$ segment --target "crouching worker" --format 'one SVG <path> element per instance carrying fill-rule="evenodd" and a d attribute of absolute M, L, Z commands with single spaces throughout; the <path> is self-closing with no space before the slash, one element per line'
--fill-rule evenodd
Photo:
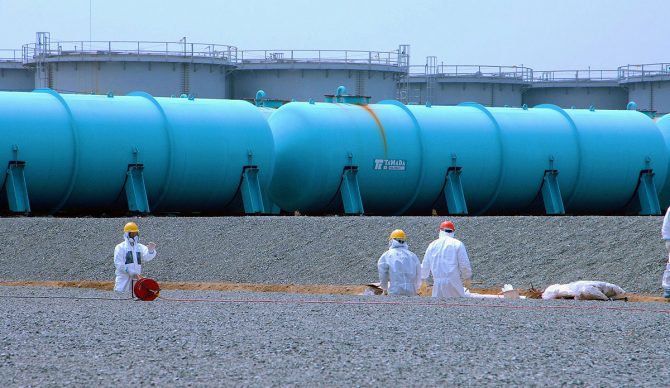
<path fill-rule="evenodd" d="M 114 262 L 116 269 L 115 273 L 116 277 L 114 291 L 121 293 L 131 291 L 132 280 L 141 274 L 142 264 L 151 260 L 156 257 L 156 244 L 150 241 L 147 246 L 139 243 L 139 230 L 137 224 L 133 222 L 129 222 L 124 227 L 124 241 L 116 245 L 114 252 Z"/>
<path fill-rule="evenodd" d="M 408 249 L 406 242 L 406 236 L 404 231 L 397 229 L 392 232 L 389 237 L 389 248 L 380 258 L 378 262 L 378 269 L 381 286 L 385 294 L 396 295 L 417 296 L 421 282 L 421 269 L 418 257 Z"/>
<path fill-rule="evenodd" d="M 427 279 L 432 272 L 434 283 L 431 296 L 444 298 L 449 297 L 466 297 L 464 288 L 470 288 L 472 275 L 472 270 L 464 244 L 455 238 L 455 225 L 450 221 L 445 221 L 440 224 L 439 238 L 431 243 L 427 249 L 421 266 L 423 279 Z"/>

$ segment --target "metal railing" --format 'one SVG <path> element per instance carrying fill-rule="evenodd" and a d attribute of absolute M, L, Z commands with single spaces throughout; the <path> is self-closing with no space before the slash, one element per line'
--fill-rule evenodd
<path fill-rule="evenodd" d="M 287 63 L 337 63 L 360 64 L 374 64 L 395 66 L 399 66 L 399 56 L 398 51 L 371 51 L 349 50 L 243 50 L 238 53 L 239 64 Z"/>
<path fill-rule="evenodd" d="M 616 70 L 600 70 L 585 69 L 581 70 L 561 70 L 539 71 L 534 71 L 532 82 L 538 83 L 547 82 L 588 82 L 611 81 L 618 81 L 619 77 L 619 72 Z"/>
<path fill-rule="evenodd" d="M 641 79 L 659 77 L 665 76 L 666 77 L 670 76 L 670 63 L 657 63 L 653 64 L 626 65 L 618 68 L 618 76 L 620 80 L 635 79 Z"/>
<path fill-rule="evenodd" d="M 174 42 L 128 41 L 52 41 L 49 45 L 27 44 L 23 46 L 22 59 L 25 64 L 34 60 L 38 57 L 43 58 L 53 56 L 78 56 L 97 55 L 152 56 L 198 58 L 209 58 L 225 62 L 236 63 L 238 51 L 235 46 L 198 43 Z"/>
<path fill-rule="evenodd" d="M 441 64 L 436 66 L 434 77 L 450 77 L 477 78 L 479 77 L 494 78 L 517 79 L 523 81 L 528 81 L 532 79 L 533 74 L 533 70 L 529 68 L 521 66 L 505 66 L 483 65 L 449 65 Z M 414 76 L 418 76 L 427 74 L 428 70 L 426 65 L 415 65 L 410 67 L 410 75 Z"/>
<path fill-rule="evenodd" d="M 22 60 L 22 50 L 12 49 L 0 49 L 0 62 L 21 62 Z"/>

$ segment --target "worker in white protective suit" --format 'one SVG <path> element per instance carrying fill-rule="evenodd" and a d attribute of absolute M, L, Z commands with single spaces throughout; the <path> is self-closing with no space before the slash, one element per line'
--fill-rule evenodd
<path fill-rule="evenodd" d="M 114 252 L 114 262 L 116 269 L 115 273 L 116 277 L 114 290 L 119 293 L 131 291 L 132 280 L 136 278 L 141 274 L 142 268 L 142 264 L 154 259 L 157 255 L 155 243 L 149 242 L 146 246 L 139 243 L 139 229 L 136 223 L 130 222 L 124 226 L 124 241 L 116 245 Z"/>
<path fill-rule="evenodd" d="M 663 274 L 662 283 L 662 287 L 664 291 L 663 297 L 670 301 L 670 206 L 665 215 L 663 222 L 661 231 L 662 237 L 664 241 L 666 250 L 668 251 L 668 260 L 666 263 L 665 270 Z"/>
<path fill-rule="evenodd" d="M 446 221 L 440 224 L 439 238 L 430 244 L 425 253 L 421 268 L 421 279 L 427 279 L 431 272 L 434 280 L 432 292 L 432 297 L 466 297 L 464 287 L 470 289 L 472 273 L 471 267 L 467 253 L 464 244 L 460 241 L 454 238 L 455 228 L 454 224 L 450 221 Z"/>
<path fill-rule="evenodd" d="M 406 235 L 403 230 L 397 229 L 389 235 L 389 248 L 380 258 L 377 265 L 381 286 L 384 294 L 394 295 L 417 296 L 421 282 L 421 269 L 418 257 L 412 252 L 408 248 L 406 241 Z"/>

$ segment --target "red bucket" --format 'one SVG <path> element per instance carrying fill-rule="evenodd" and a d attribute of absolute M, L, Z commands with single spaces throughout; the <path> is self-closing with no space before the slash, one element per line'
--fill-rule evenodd
<path fill-rule="evenodd" d="M 135 282 L 133 289 L 134 294 L 137 298 L 143 301 L 153 301 L 159 296 L 160 288 L 157 282 L 153 279 L 144 277 Z"/>

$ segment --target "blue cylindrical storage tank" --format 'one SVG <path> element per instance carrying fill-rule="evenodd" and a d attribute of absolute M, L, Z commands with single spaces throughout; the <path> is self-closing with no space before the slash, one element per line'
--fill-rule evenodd
<path fill-rule="evenodd" d="M 419 212 L 430 211 L 431 207 L 440 194 L 449 166 L 462 168 L 461 180 L 469 212 L 473 214 L 492 213 L 498 214 L 527 212 L 537 196 L 546 170 L 561 168 L 560 177 L 564 183 L 562 189 L 570 193 L 577 169 L 577 144 L 574 133 L 561 115 L 551 110 L 511 108 L 493 109 L 474 103 L 466 103 L 459 106 L 443 107 L 409 106 L 420 126 L 423 133 L 425 177 L 421 195 L 412 208 Z"/>
<path fill-rule="evenodd" d="M 665 183 L 662 187 L 658 187 L 659 191 L 659 202 L 662 210 L 665 211 L 670 205 L 670 164 L 667 169 L 667 173 Z M 665 115 L 656 121 L 656 124 L 665 140 L 666 149 L 666 153 L 670 156 L 670 115 Z"/>
<path fill-rule="evenodd" d="M 574 125 L 577 130 L 579 149 L 579 169 L 572 196 L 564 197 L 566 208 L 576 213 L 598 214 L 618 211 L 630 205 L 637 206 L 633 201 L 642 170 L 652 170 L 654 174 L 653 180 L 657 191 L 666 184 L 669 156 L 665 139 L 651 118 L 640 112 L 628 110 L 592 110 L 570 109 L 563 111 Z M 561 109 L 554 106 L 541 105 L 540 108 Z"/>
<path fill-rule="evenodd" d="M 489 108 L 470 103 L 449 107 L 404 106 L 396 102 L 389 101 L 374 105 L 362 106 L 348 104 L 289 104 L 273 114 L 269 121 L 275 137 L 276 165 L 270 192 L 273 199 L 283 209 L 317 213 L 330 211 L 342 178 L 342 170 L 349 164 L 359 166 L 358 181 L 366 214 L 429 214 L 441 197 L 448 168 L 458 167 L 469 214 L 525 214 L 537 209 L 545 172 L 558 170 L 558 182 L 567 213 L 596 214 L 623 212 L 633 200 L 641 170 L 654 169 L 656 187 L 662 187 L 667 173 L 668 155 L 662 136 L 651 120 L 639 112 L 625 111 L 564 110 L 552 105 L 543 105 L 536 108 Z M 405 170 L 379 172 L 374 170 L 374 160 L 406 160 Z M 385 149 L 379 134 L 379 127 L 384 129 Z M 376 120 L 364 114 L 374 112 Z"/>
<path fill-rule="evenodd" d="M 262 190 L 269 184 L 273 161 L 273 139 L 267 122 L 254 105 L 241 101 L 174 98 L 155 98 L 145 93 L 137 93 L 127 96 L 62 95 L 47 89 L 30 93 L 0 92 L 0 146 L 3 150 L 0 162 L 6 164 L 14 160 L 25 161 L 25 180 L 32 210 L 37 213 L 74 212 L 100 213 L 122 210 L 126 204 L 123 190 L 129 165 L 141 164 L 149 205 L 152 212 L 218 213 L 239 211 L 239 202 L 235 200 L 244 166 L 255 165 L 259 170 L 258 177 Z"/>
<path fill-rule="evenodd" d="M 422 149 L 419 129 L 412 117 L 406 113 L 406 108 L 400 104 L 363 105 L 336 103 L 313 103 L 291 102 L 278 109 L 269 119 L 275 140 L 275 168 L 271 185 L 270 196 L 279 207 L 287 211 L 297 210 L 307 213 L 320 213 L 337 210 L 332 207 L 337 201 L 337 194 L 344 168 L 348 166 L 359 166 L 358 181 L 366 212 L 373 214 L 402 214 L 414 200 L 422 169 L 421 164 Z M 378 161 L 391 160 L 404 164 L 385 169 Z"/>

